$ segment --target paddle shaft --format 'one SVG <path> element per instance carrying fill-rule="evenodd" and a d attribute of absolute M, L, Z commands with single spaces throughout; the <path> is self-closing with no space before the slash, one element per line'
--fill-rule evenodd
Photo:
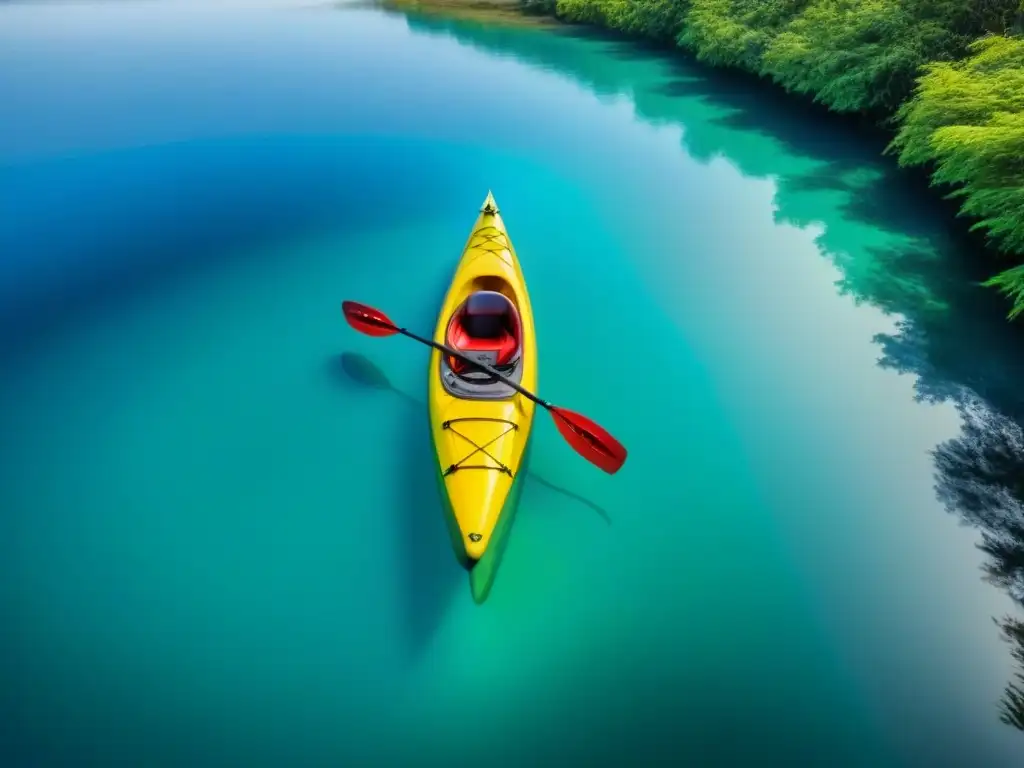
<path fill-rule="evenodd" d="M 366 305 L 346 300 L 341 304 L 346 319 L 353 328 L 371 337 L 384 337 L 397 333 L 401 334 L 463 362 L 472 368 L 483 372 L 549 412 L 555 419 L 555 425 L 562 436 L 576 452 L 609 474 L 614 474 L 621 468 L 627 456 L 627 449 L 602 427 L 586 417 L 555 405 L 539 397 L 498 371 L 497 367 L 473 359 L 463 352 L 431 339 L 416 334 L 395 324 L 382 312 Z"/>
<path fill-rule="evenodd" d="M 458 359 L 494 377 L 536 404 L 549 410 L 552 408 L 552 404 L 542 399 L 490 366 L 472 359 L 466 355 L 446 345 L 418 335 L 404 328 L 396 327 L 397 332 Z"/>

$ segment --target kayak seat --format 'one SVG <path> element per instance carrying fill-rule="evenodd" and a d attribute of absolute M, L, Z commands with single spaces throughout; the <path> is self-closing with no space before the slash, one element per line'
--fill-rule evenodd
<path fill-rule="evenodd" d="M 493 291 L 477 291 L 469 296 L 455 312 L 449 325 L 446 339 L 448 346 L 463 352 L 488 352 L 493 354 L 496 366 L 508 366 L 516 357 L 520 348 L 521 325 L 518 313 L 513 303 L 503 294 Z M 456 359 L 450 357 L 449 365 L 457 374 L 472 368 Z"/>

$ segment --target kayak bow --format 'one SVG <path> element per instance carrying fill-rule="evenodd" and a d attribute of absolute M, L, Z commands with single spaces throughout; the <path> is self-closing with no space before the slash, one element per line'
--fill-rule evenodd
<path fill-rule="evenodd" d="M 535 403 L 504 382 L 435 348 L 431 355 L 428 393 L 430 422 L 444 497 L 466 556 L 472 565 L 484 555 L 506 506 L 513 502 L 533 423 Z M 537 355 L 533 315 L 522 271 L 493 195 L 488 193 L 472 230 L 439 313 L 433 340 L 495 369 L 527 391 L 535 391 L 537 382 Z"/>

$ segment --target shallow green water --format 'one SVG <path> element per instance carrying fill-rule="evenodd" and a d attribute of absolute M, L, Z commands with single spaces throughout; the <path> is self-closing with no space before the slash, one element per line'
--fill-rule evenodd
<path fill-rule="evenodd" d="M 0 492 L 1 744 L 14 764 L 253 765 L 434 764 L 485 756 L 490 764 L 623 764 L 670 756 L 683 765 L 1003 766 L 1019 764 L 1021 734 L 997 722 L 996 705 L 1013 667 L 991 619 L 1014 608 L 1002 592 L 981 582 L 975 532 L 958 526 L 935 496 L 931 451 L 961 430 L 954 397 L 969 387 L 989 400 L 1013 390 L 1019 364 L 992 302 L 969 288 L 941 216 L 876 158 L 879 147 L 741 83 L 627 45 L 579 33 L 485 28 L 340 8 L 122 4 L 0 8 L 0 101 L 20 108 L 0 129 L 0 295 L 3 305 Z M 488 602 L 477 606 L 450 549 L 436 494 L 424 411 L 426 352 L 404 341 L 358 338 L 341 321 L 338 302 L 347 297 L 378 305 L 406 326 L 428 331 L 452 268 L 486 191 L 493 188 L 523 262 L 538 322 L 543 395 L 600 420 L 632 450 L 625 470 L 608 478 L 572 455 L 548 423 L 538 427 L 519 514 Z M 382 371 L 391 389 L 352 379 L 352 358 Z"/>

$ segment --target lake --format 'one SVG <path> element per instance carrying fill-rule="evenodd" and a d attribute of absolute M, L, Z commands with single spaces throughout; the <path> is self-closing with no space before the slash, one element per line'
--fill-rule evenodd
<path fill-rule="evenodd" d="M 481 758 L 493 765 L 679 764 L 709 766 L 1019 766 L 1024 735 L 999 721 L 999 702 L 1017 667 L 993 620 L 1020 614 L 1013 592 L 985 582 L 979 527 L 1021 551 L 1021 338 L 992 294 L 979 288 L 971 247 L 937 204 L 879 155 L 882 143 L 747 81 L 579 29 L 499 26 L 352 6 L 290 2 L 151 2 L 6 4 L 0 8 L 0 580 L 0 755 L 8 765 L 430 765 Z M 427 333 L 486 191 L 493 190 L 521 259 L 538 324 L 541 395 L 601 422 L 631 450 L 623 472 L 607 477 L 569 451 L 548 420 L 538 421 L 527 480 L 503 561 L 482 604 L 451 551 L 436 489 L 425 406 L 427 350 L 403 339 L 375 340 L 352 333 L 338 311 L 343 298 L 373 303 L 408 328 Z"/>

